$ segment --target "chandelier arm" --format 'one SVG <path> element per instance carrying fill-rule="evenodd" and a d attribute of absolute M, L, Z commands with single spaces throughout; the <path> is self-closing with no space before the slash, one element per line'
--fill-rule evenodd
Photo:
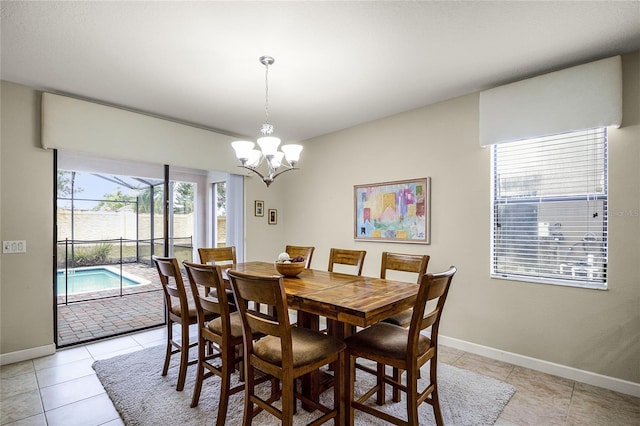
<path fill-rule="evenodd" d="M 263 181 L 265 180 L 265 176 L 258 171 L 254 168 L 248 166 L 240 165 L 238 167 L 244 168 L 258 175 Z"/>
<path fill-rule="evenodd" d="M 274 179 L 278 176 L 286 172 L 294 170 L 298 170 L 299 169 L 295 167 L 292 167 L 285 169 L 278 172 L 274 174 L 271 178 Z"/>

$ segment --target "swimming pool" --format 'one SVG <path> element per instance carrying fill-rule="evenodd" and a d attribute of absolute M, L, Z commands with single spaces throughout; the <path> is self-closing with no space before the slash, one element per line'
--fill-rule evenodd
<path fill-rule="evenodd" d="M 65 285 L 69 294 L 73 294 L 87 292 L 99 291 L 119 288 L 121 275 L 119 269 L 108 267 L 90 267 L 86 268 L 77 268 L 69 271 L 67 278 L 64 270 L 57 271 L 57 294 L 65 294 Z M 122 284 L 123 288 L 146 284 L 151 282 L 130 273 L 122 272 Z"/>

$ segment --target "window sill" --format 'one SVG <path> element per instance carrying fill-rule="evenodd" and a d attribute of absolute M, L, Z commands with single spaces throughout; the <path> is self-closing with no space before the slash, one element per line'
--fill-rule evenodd
<path fill-rule="evenodd" d="M 514 281 L 526 282 L 536 284 L 543 284 L 566 287 L 571 287 L 590 290 L 608 290 L 607 283 L 595 283 L 587 281 L 580 281 L 574 280 L 570 281 L 566 280 L 551 279 L 545 278 L 538 278 L 527 276 L 522 276 L 511 274 L 490 274 L 490 278 Z"/>

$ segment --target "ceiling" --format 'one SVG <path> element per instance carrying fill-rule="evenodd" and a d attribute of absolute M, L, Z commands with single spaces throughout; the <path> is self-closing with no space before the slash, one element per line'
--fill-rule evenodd
<path fill-rule="evenodd" d="M 265 117 L 265 69 L 257 59 L 264 54 L 276 58 L 269 70 L 269 119 L 284 142 L 299 141 L 458 96 L 562 68 L 640 49 L 640 1 L 535 1 L 390 1 L 285 2 L 91 1 L 1 1 L 1 79 L 44 90 L 84 98 L 233 134 L 254 137 Z"/>

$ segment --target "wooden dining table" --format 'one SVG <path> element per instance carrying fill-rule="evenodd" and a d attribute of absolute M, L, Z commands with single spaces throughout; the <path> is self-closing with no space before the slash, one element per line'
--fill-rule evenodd
<path fill-rule="evenodd" d="M 420 286 L 413 283 L 311 269 L 305 269 L 297 277 L 284 277 L 283 281 L 289 309 L 298 310 L 297 325 L 315 330 L 319 328 L 319 316 L 337 321 L 338 326 L 333 336 L 342 339 L 347 337 L 355 327 L 367 327 L 413 306 Z M 268 276 L 279 275 L 273 263 L 256 261 L 237 264 L 230 268 L 241 272 Z M 303 391 L 316 401 L 319 397 L 320 379 L 318 375 L 303 379 Z"/>

